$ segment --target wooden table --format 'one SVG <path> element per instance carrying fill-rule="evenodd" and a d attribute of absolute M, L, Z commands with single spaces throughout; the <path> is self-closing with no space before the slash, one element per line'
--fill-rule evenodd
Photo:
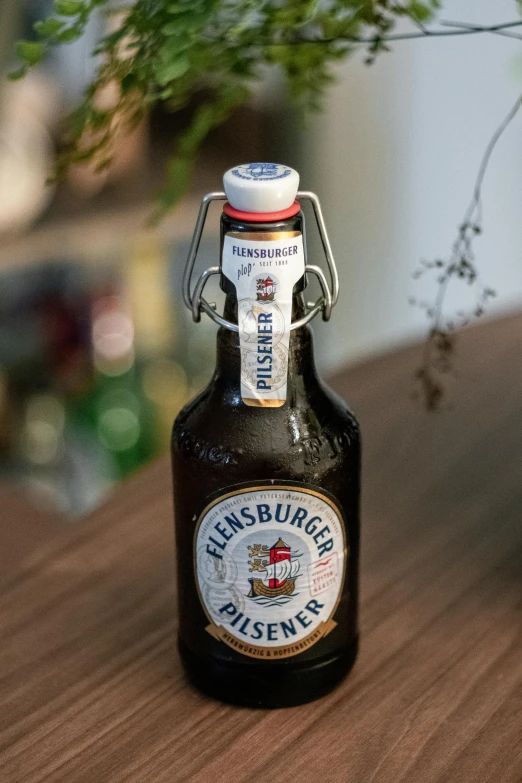
<path fill-rule="evenodd" d="M 183 679 L 175 647 L 176 622 L 172 566 L 172 518 L 168 462 L 165 458 L 127 483 L 85 523 L 69 525 L 44 519 L 6 492 L 2 494 L 0 695 L 0 780 L 4 783 L 131 783 L 156 783 L 289 780 L 304 783 L 394 783 L 398 781 L 450 783 L 519 783 L 522 779 L 522 648 L 521 625 L 522 562 L 522 316 L 481 325 L 465 333 L 459 342 L 458 377 L 452 410 L 430 416 L 409 397 L 419 349 L 413 348 L 354 367 L 335 379 L 335 387 L 351 401 L 361 419 L 365 447 L 363 513 L 362 608 L 362 646 L 357 664 L 346 682 L 329 697 L 303 707 L 271 713 L 223 706 L 193 691 Z"/>

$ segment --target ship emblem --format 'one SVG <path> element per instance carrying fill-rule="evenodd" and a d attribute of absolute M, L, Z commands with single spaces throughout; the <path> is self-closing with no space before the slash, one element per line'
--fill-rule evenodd
<path fill-rule="evenodd" d="M 276 288 L 276 284 L 274 280 L 269 276 L 264 279 L 259 279 L 256 281 L 256 285 L 257 301 L 273 301 L 275 298 Z"/>
<path fill-rule="evenodd" d="M 291 549 L 281 538 L 270 548 L 266 545 L 258 545 L 248 546 L 250 571 L 263 573 L 261 578 L 250 577 L 250 591 L 247 597 L 254 599 L 258 602 L 273 605 L 280 603 L 286 603 L 294 593 L 296 580 L 300 570 L 300 565 L 298 552 L 293 559 Z"/>

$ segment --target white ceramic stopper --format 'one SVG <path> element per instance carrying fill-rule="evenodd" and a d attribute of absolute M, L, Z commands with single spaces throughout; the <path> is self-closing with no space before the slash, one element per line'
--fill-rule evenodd
<path fill-rule="evenodd" d="M 233 208 L 244 212 L 269 213 L 281 211 L 291 207 L 295 200 L 299 185 L 299 174 L 293 169 L 285 165 L 270 163 L 251 163 L 240 165 L 230 169 L 224 174 L 224 188 L 228 201 Z"/>

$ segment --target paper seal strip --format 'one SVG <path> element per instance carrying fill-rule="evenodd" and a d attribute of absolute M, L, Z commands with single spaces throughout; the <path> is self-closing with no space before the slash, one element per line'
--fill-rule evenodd
<path fill-rule="evenodd" d="M 295 284 L 304 274 L 305 268 L 303 241 L 301 232 L 243 233 L 230 232 L 225 236 L 222 261 L 222 273 L 235 285 L 238 302 L 238 320 L 241 355 L 241 392 L 243 401 L 248 405 L 277 407 L 285 403 L 287 391 L 288 362 L 293 289 Z"/>

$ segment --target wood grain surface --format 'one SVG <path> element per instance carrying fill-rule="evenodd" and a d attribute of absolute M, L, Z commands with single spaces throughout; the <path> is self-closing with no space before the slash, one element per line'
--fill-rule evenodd
<path fill-rule="evenodd" d="M 2 524 L 0 562 L 0 780 L 4 783 L 156 783 L 288 780 L 304 783 L 425 783 L 520 783 L 522 779 L 522 349 L 522 316 L 484 324 L 465 333 L 459 342 L 458 377 L 451 410 L 430 416 L 409 398 L 418 348 L 375 359 L 338 375 L 333 384 L 353 405 L 362 423 L 364 447 L 362 593 L 362 646 L 357 664 L 345 683 L 327 698 L 300 708 L 271 712 L 226 707 L 195 692 L 184 680 L 175 648 L 176 618 L 173 573 L 172 511 L 168 462 L 165 458 L 121 487 L 109 503 L 80 525 L 51 524 L 1 494 Z"/>

